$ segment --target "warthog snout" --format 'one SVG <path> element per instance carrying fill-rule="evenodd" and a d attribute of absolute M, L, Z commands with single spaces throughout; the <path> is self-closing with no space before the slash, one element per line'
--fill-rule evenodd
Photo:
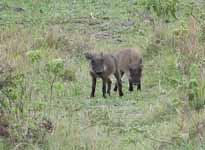
<path fill-rule="evenodd" d="M 140 80 L 135 78 L 130 78 L 129 81 L 134 85 L 139 85 L 140 84 Z"/>
<path fill-rule="evenodd" d="M 133 85 L 137 85 L 140 84 L 140 81 L 134 82 L 132 80 Z"/>
<path fill-rule="evenodd" d="M 141 80 L 142 69 L 141 64 L 131 64 L 130 66 L 129 64 L 130 77 L 130 81 L 131 81 L 133 85 L 139 85 Z"/>
<path fill-rule="evenodd" d="M 103 74 L 103 71 L 99 71 L 101 72 L 96 72 L 97 75 L 100 76 Z"/>
<path fill-rule="evenodd" d="M 91 63 L 91 67 L 93 71 L 96 75 L 102 75 L 104 71 L 103 62 L 99 63 L 99 64 L 95 62 L 96 63 Z"/>

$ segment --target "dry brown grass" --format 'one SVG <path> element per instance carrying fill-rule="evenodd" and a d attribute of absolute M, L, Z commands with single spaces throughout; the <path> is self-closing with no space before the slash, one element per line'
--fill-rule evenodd
<path fill-rule="evenodd" d="M 178 30 L 176 34 L 178 35 L 173 37 L 175 37 L 175 41 L 176 45 L 175 44 L 175 49 L 181 53 L 184 54 L 192 55 L 193 56 L 198 54 L 196 53 L 201 53 L 200 51 L 202 50 L 201 47 L 199 47 L 200 44 L 199 43 L 198 36 L 200 27 L 195 18 L 191 17 L 190 16 L 184 26 L 181 26 L 181 29 Z"/>
<path fill-rule="evenodd" d="M 39 28 L 37 31 L 35 28 L 35 33 L 31 34 L 32 29 L 23 28 L 19 26 L 17 26 L 11 30 L 0 30 L 0 50 L 1 54 L 0 59 L 3 64 L 8 64 L 9 66 L 18 67 L 18 70 L 26 70 L 25 67 L 29 67 L 27 61 L 26 57 L 26 52 L 31 50 L 42 49 L 45 57 L 50 58 L 59 58 L 68 59 L 73 56 L 81 56 L 84 51 L 94 50 L 96 45 L 96 40 L 91 37 L 85 34 L 78 31 L 71 31 L 65 28 L 61 25 L 53 25 L 46 28 Z"/>
<path fill-rule="evenodd" d="M 82 33 L 78 31 L 70 31 L 62 26 L 63 25 L 54 25 L 54 26 L 47 27 L 49 28 L 44 32 L 43 38 L 48 47 L 49 48 L 58 50 L 58 54 L 63 57 L 71 55 L 72 57 L 73 55 L 77 56 L 81 55 L 84 51 L 90 50 L 94 48 L 95 44 L 95 40 L 90 37 L 84 33 Z"/>

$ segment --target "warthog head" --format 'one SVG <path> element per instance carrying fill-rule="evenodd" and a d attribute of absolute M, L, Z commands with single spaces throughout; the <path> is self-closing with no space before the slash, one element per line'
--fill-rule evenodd
<path fill-rule="evenodd" d="M 129 68 L 130 75 L 129 80 L 135 85 L 141 84 L 140 83 L 141 78 L 142 74 L 142 70 L 143 66 L 142 64 L 142 60 L 140 60 L 139 64 L 131 64 L 130 63 Z"/>
<path fill-rule="evenodd" d="M 89 60 L 90 60 L 90 64 L 91 66 L 92 72 L 99 76 L 101 76 L 105 70 L 104 57 L 103 53 L 98 54 L 94 53 L 85 53 L 85 57 Z"/>

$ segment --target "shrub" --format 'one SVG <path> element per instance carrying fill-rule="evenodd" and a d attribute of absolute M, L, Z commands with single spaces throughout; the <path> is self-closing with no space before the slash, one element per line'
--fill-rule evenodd
<path fill-rule="evenodd" d="M 30 50 L 32 51 L 28 51 L 26 54 L 33 64 L 34 63 L 39 62 L 40 58 L 41 60 L 42 54 L 41 50 Z"/>
<path fill-rule="evenodd" d="M 155 0 L 143 0 L 139 2 L 141 3 L 140 4 L 147 10 L 151 12 L 156 14 L 159 17 L 165 17 L 169 18 L 171 17 L 176 19 L 177 6 L 179 2 L 178 0 L 169 0 L 165 1 Z"/>
<path fill-rule="evenodd" d="M 190 106 L 196 110 L 201 110 L 199 109 L 204 108 L 205 102 L 205 82 L 203 81 L 198 81 L 195 79 L 191 79 L 188 84 L 188 90 L 189 102 Z"/>
<path fill-rule="evenodd" d="M 64 69 L 64 61 L 63 60 L 59 58 L 60 59 L 54 59 L 50 61 L 46 64 L 46 68 L 49 73 L 54 73 L 52 74 L 57 75 L 63 73 Z"/>
<path fill-rule="evenodd" d="M 73 81 L 76 80 L 75 71 L 74 69 L 66 69 L 61 76 L 62 76 L 63 80 Z"/>

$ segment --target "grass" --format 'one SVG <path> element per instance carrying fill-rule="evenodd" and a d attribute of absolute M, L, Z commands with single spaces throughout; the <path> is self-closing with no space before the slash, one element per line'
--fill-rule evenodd
<path fill-rule="evenodd" d="M 155 25 L 147 23 L 139 13 L 143 13 L 141 6 L 136 5 L 136 1 L 102 1 L 86 0 L 82 1 L 50 0 L 2 0 L 0 4 L 0 50 L 1 54 L 0 61 L 15 68 L 14 74 L 23 74 L 23 80 L 17 79 L 19 85 L 9 94 L 15 97 L 10 99 L 1 92 L 0 99 L 8 100 L 6 109 L 2 108 L 8 115 L 10 127 L 10 138 L 0 137 L 0 149 L 53 150 L 79 150 L 84 149 L 101 150 L 119 150 L 142 149 L 146 150 L 159 149 L 181 149 L 203 149 L 204 145 L 203 135 L 204 131 L 204 109 L 199 111 L 191 110 L 187 113 L 184 109 L 186 103 L 182 100 L 184 95 L 185 85 L 187 80 L 177 67 L 177 63 L 183 65 L 177 49 L 186 49 L 182 37 L 175 41 L 183 43 L 179 46 L 172 43 L 171 39 L 173 31 L 184 32 L 179 26 L 182 20 L 177 20 L 167 24 L 162 21 Z M 129 92 L 127 78 L 123 79 L 123 89 L 125 96 L 121 98 L 114 92 L 106 99 L 102 98 L 101 81 L 97 81 L 96 97 L 90 100 L 91 81 L 88 70 L 89 66 L 82 53 L 89 50 L 108 52 L 115 52 L 124 47 L 140 47 L 144 57 L 144 64 L 142 92 L 136 90 L 132 93 Z M 64 69 L 71 71 L 66 72 L 69 77 L 66 81 L 58 74 L 55 80 L 53 72 L 45 69 L 51 60 L 63 59 Z M 46 127 L 41 128 L 42 120 L 48 119 L 52 124 L 52 132 L 48 132 Z M 199 41 L 196 50 L 204 46 Z M 15 8 L 24 8 L 19 13 Z M 51 96 L 51 86 L 53 80 L 53 91 Z M 190 23 L 184 18 L 185 25 Z M 157 20 L 155 15 L 149 15 Z M 199 53 L 204 52 L 203 47 Z M 197 38 L 200 33 L 197 31 Z"/>

